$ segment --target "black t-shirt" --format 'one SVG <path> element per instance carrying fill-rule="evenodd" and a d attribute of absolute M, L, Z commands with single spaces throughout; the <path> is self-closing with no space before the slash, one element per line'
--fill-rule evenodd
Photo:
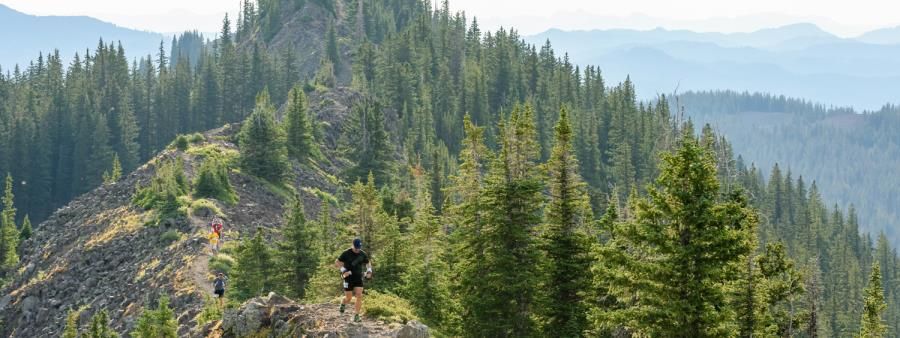
<path fill-rule="evenodd" d="M 352 272 L 351 276 L 348 278 L 354 280 L 361 281 L 366 270 L 364 268 L 369 263 L 369 259 L 365 251 L 359 250 L 359 253 L 354 253 L 352 249 L 348 249 L 339 256 L 338 260 L 344 264 L 344 268 Z"/>

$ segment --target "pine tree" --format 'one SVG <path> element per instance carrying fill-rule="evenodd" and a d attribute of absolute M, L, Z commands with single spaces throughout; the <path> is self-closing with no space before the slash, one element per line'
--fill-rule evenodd
<path fill-rule="evenodd" d="M 741 259 L 750 253 L 754 226 L 756 222 L 754 213 L 741 193 L 733 193 L 724 200 L 720 200 L 715 163 L 711 154 L 706 150 L 689 134 L 685 134 L 678 149 L 672 154 L 663 155 L 657 184 L 648 191 L 649 197 L 635 201 L 635 219 L 614 226 L 610 240 L 600 249 L 599 268 L 595 270 L 603 275 L 598 280 L 605 280 L 610 291 L 618 302 L 614 307 L 596 310 L 591 314 L 593 325 L 601 330 L 611 330 L 622 325 L 637 334 L 656 336 L 695 337 L 709 337 L 726 335 L 737 330 L 733 325 L 734 311 L 727 304 L 725 285 L 735 282 Z"/>
<path fill-rule="evenodd" d="M 66 317 L 66 323 L 65 327 L 61 336 L 63 338 L 79 338 L 78 325 L 78 320 L 80 313 L 80 311 L 69 310 L 69 312 Z"/>
<path fill-rule="evenodd" d="M 87 335 L 83 335 L 87 338 L 115 338 L 119 336 L 110 328 L 109 324 L 109 320 L 108 313 L 104 310 L 100 310 L 91 318 L 91 322 L 89 330 Z"/>
<path fill-rule="evenodd" d="M 807 337 L 814 338 L 827 335 L 821 335 L 821 329 L 824 325 L 820 322 L 823 314 L 822 307 L 822 294 L 821 275 L 818 258 L 810 259 L 810 267 L 806 282 L 808 314 L 805 331 Z"/>
<path fill-rule="evenodd" d="M 349 181 L 364 180 L 370 173 L 374 175 L 375 183 L 380 186 L 391 182 L 391 170 L 392 152 L 389 141 L 388 135 L 385 129 L 383 112 L 380 104 L 373 100 L 365 100 L 354 105 L 350 119 L 345 126 L 342 137 L 342 149 L 347 158 L 355 160 L 355 165 L 347 170 L 346 175 Z"/>
<path fill-rule="evenodd" d="M 273 258 L 272 251 L 262 237 L 261 231 L 257 230 L 255 236 L 242 242 L 237 250 L 236 265 L 233 270 L 234 284 L 233 288 L 237 299 L 241 300 L 263 295 L 273 290 L 274 282 L 277 281 L 273 277 Z"/>
<path fill-rule="evenodd" d="M 112 184 L 116 182 L 121 178 L 122 172 L 122 168 L 119 159 L 118 153 L 114 153 L 112 163 L 112 167 L 110 172 L 104 172 L 103 177 L 104 184 Z"/>
<path fill-rule="evenodd" d="M 588 245 L 587 226 L 591 221 L 590 206 L 585 187 L 578 174 L 579 166 L 572 146 L 573 136 L 567 111 L 564 107 L 560 113 L 560 118 L 555 130 L 555 142 L 548 161 L 550 198 L 547 210 L 541 244 L 546 257 L 542 269 L 544 279 L 541 289 L 546 299 L 541 311 L 548 322 L 544 328 L 544 333 L 549 336 L 574 337 L 580 336 L 586 328 L 586 307 L 580 293 L 590 288 L 591 278 L 590 274 L 585 272 L 591 261 L 590 252 Z"/>
<path fill-rule="evenodd" d="M 29 239 L 33 235 L 33 231 L 31 222 L 28 215 L 27 214 L 24 218 L 21 228 L 20 233 L 19 242 L 20 244 L 25 241 Z"/>
<path fill-rule="evenodd" d="M 887 330 L 883 317 L 886 307 L 882 279 L 881 270 L 878 262 L 874 262 L 868 285 L 864 292 L 864 307 L 862 315 L 862 321 L 860 337 L 869 338 L 876 338 L 885 337 Z"/>
<path fill-rule="evenodd" d="M 479 198 L 480 208 L 479 212 L 480 234 L 467 239 L 464 245 L 481 249 L 483 256 L 463 263 L 466 267 L 460 282 L 466 290 L 461 300 L 463 311 L 462 321 L 464 334 L 470 336 L 528 336 L 534 333 L 534 324 L 530 312 L 537 286 L 536 276 L 538 259 L 533 237 L 533 232 L 540 222 L 540 215 L 543 187 L 538 176 L 535 163 L 539 155 L 531 108 L 513 110 L 509 120 L 500 126 L 502 145 L 500 155 L 492 163 Z"/>
<path fill-rule="evenodd" d="M 201 165 L 194 182 L 194 190 L 193 194 L 195 198 L 214 198 L 226 203 L 232 204 L 237 201 L 237 196 L 229 180 L 227 166 L 219 159 L 215 157 L 207 157 Z"/>
<path fill-rule="evenodd" d="M 169 298 L 164 295 L 159 298 L 157 308 L 152 310 L 150 309 L 144 309 L 137 321 L 134 331 L 130 332 L 133 338 L 177 338 L 178 323 L 175 317 L 175 313 L 169 306 Z"/>
<path fill-rule="evenodd" d="M 297 86 L 292 89 L 288 95 L 288 101 L 284 123 L 287 135 L 287 147 L 289 155 L 304 163 L 314 151 L 315 143 L 312 136 L 312 126 L 308 115 L 307 100 L 301 87 Z"/>
<path fill-rule="evenodd" d="M 762 324 L 766 335 L 785 336 L 794 336 L 795 332 L 800 332 L 802 325 L 798 318 L 799 302 L 797 298 L 805 292 L 802 276 L 794 269 L 792 260 L 786 257 L 786 251 L 783 243 L 768 243 L 766 247 L 764 253 L 756 259 L 763 279 L 762 286 L 765 309 L 762 318 Z"/>
<path fill-rule="evenodd" d="M 4 207 L 0 219 L 0 272 L 4 276 L 13 271 L 18 264 L 19 258 L 17 252 L 18 249 L 19 235 L 16 225 L 16 208 L 14 204 L 13 185 L 13 181 L 12 176 L 8 174 L 5 181 L 4 195 L 2 200 Z"/>
<path fill-rule="evenodd" d="M 327 36 L 326 54 L 330 63 L 334 66 L 334 72 L 338 75 L 341 71 L 341 57 L 336 34 L 333 24 L 329 29 Z"/>
<path fill-rule="evenodd" d="M 239 137 L 241 153 L 240 160 L 241 167 L 246 173 L 274 182 L 281 182 L 287 173 L 289 166 L 287 159 L 287 152 L 283 130 L 276 124 L 274 115 L 275 109 L 270 102 L 268 90 L 264 90 L 256 98 L 256 107 L 253 112 L 244 123 Z"/>
<path fill-rule="evenodd" d="M 411 265 L 404 275 L 404 282 L 403 295 L 416 307 L 417 311 L 422 318 L 434 323 L 442 323 L 447 315 L 447 305 L 450 301 L 446 277 L 448 271 L 444 255 L 445 234 L 440 223 L 440 218 L 436 216 L 426 182 L 426 176 L 422 167 L 418 165 L 412 169 L 416 189 L 414 222 L 412 226 L 411 242 L 415 244 L 413 247 Z"/>
<path fill-rule="evenodd" d="M 390 216 L 385 210 L 382 197 L 375 185 L 375 179 L 374 174 L 370 174 L 365 184 L 359 181 L 351 187 L 351 202 L 349 207 L 345 212 L 344 217 L 347 221 L 350 228 L 351 236 L 359 237 L 364 243 L 364 249 L 370 256 L 372 261 L 378 261 L 378 277 L 373 282 L 373 287 L 381 291 L 387 291 L 396 292 L 401 283 L 404 267 L 406 246 L 405 239 L 402 235 L 396 218 Z"/>
<path fill-rule="evenodd" d="M 319 263 L 319 254 L 316 248 L 316 234 L 314 230 L 305 218 L 302 201 L 297 196 L 284 216 L 285 223 L 282 229 L 285 238 L 276 245 L 275 260 L 280 276 L 281 287 L 286 295 L 298 299 L 304 299 L 308 282 Z"/>
<path fill-rule="evenodd" d="M 762 311 L 762 277 L 759 269 L 757 260 L 753 255 L 749 254 L 742 258 L 743 264 L 741 274 L 735 286 L 732 305 L 735 309 L 738 328 L 738 336 L 744 338 L 750 338 L 758 336 L 761 332 L 762 324 L 760 318 Z"/>

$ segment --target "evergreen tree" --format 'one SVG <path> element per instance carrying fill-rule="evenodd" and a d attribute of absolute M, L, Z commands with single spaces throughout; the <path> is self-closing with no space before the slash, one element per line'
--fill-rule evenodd
<path fill-rule="evenodd" d="M 215 157 L 207 157 L 201 165 L 194 182 L 194 190 L 193 195 L 197 198 L 214 198 L 226 203 L 233 203 L 237 201 L 237 196 L 229 180 L 227 166 L 219 159 Z"/>
<path fill-rule="evenodd" d="M 390 216 L 385 210 L 382 197 L 375 185 L 374 175 L 370 174 L 365 184 L 359 181 L 351 187 L 351 202 L 349 207 L 345 212 L 344 217 L 348 223 L 352 236 L 359 237 L 363 242 L 365 246 L 364 250 L 370 255 L 372 261 L 378 261 L 378 277 L 373 282 L 373 287 L 381 291 L 396 292 L 402 281 L 404 267 L 405 249 L 406 242 L 400 231 L 396 218 Z"/>
<path fill-rule="evenodd" d="M 66 317 L 66 323 L 65 327 L 61 336 L 63 338 L 79 338 L 78 325 L 78 320 L 80 313 L 80 311 L 69 310 L 69 312 Z"/>
<path fill-rule="evenodd" d="M 114 153 L 112 163 L 112 167 L 110 172 L 104 172 L 103 177 L 104 184 L 111 184 L 117 182 L 121 177 L 122 173 L 122 169 L 121 164 L 119 160 L 118 153 Z"/>
<path fill-rule="evenodd" d="M 736 319 L 738 327 L 738 336 L 744 338 L 751 338 L 760 335 L 762 328 L 762 322 L 760 318 L 763 312 L 762 289 L 762 277 L 759 270 L 758 261 L 752 254 L 748 254 L 741 259 L 744 263 L 732 297 L 733 299 L 733 306 L 736 312 Z"/>
<path fill-rule="evenodd" d="M 793 267 L 793 261 L 787 257 L 784 245 L 780 243 L 770 243 L 766 245 L 764 254 L 758 257 L 757 261 L 763 281 L 763 296 L 765 307 L 762 323 L 765 335 L 784 336 L 790 337 L 801 330 L 802 324 L 798 318 L 799 302 L 797 298 L 805 292 L 802 277 Z"/>
<path fill-rule="evenodd" d="M 308 282 L 319 263 L 319 254 L 315 247 L 316 241 L 316 234 L 311 225 L 306 222 L 302 203 L 298 195 L 292 203 L 284 217 L 285 222 L 283 230 L 284 239 L 276 244 L 275 258 L 282 288 L 287 296 L 299 299 L 304 299 Z"/>
<path fill-rule="evenodd" d="M 273 258 L 272 251 L 262 237 L 261 231 L 257 230 L 255 236 L 242 242 L 237 250 L 236 265 L 232 271 L 234 279 L 233 288 L 236 295 L 236 299 L 242 300 L 265 294 L 273 290 L 274 283 L 276 280 L 273 275 Z"/>
<path fill-rule="evenodd" d="M 506 123 L 500 125 L 502 147 L 500 154 L 492 163 L 479 197 L 480 207 L 479 213 L 480 233 L 466 240 L 470 241 L 463 245 L 481 249 L 482 257 L 463 263 L 466 267 L 460 281 L 467 291 L 461 300 L 463 310 L 462 321 L 464 334 L 470 336 L 487 336 L 500 337 L 532 335 L 535 331 L 531 310 L 537 286 L 537 269 L 538 257 L 533 237 L 534 230 L 540 222 L 543 187 L 538 176 L 535 163 L 539 156 L 532 109 L 516 107 Z"/>
<path fill-rule="evenodd" d="M 115 338 L 119 336 L 110 328 L 109 323 L 109 319 L 108 314 L 106 310 L 100 310 L 91 318 L 91 322 L 89 330 L 87 335 L 83 335 L 87 338 Z"/>
<path fill-rule="evenodd" d="M 591 211 L 584 184 L 578 174 L 579 167 L 572 145 L 573 136 L 567 111 L 564 107 L 560 113 L 559 121 L 555 129 L 555 141 L 548 164 L 549 175 L 548 179 L 550 196 L 541 243 L 546 258 L 542 268 L 544 279 L 541 289 L 546 299 L 541 311 L 548 322 L 544 329 L 544 334 L 565 337 L 579 337 L 586 328 L 585 313 L 587 309 L 580 293 L 590 288 L 591 279 L 585 268 L 591 264 L 587 226 L 591 221 Z"/>
<path fill-rule="evenodd" d="M 355 160 L 355 165 L 347 170 L 346 175 L 349 181 L 364 180 L 370 173 L 374 175 L 375 183 L 380 186 L 391 182 L 391 167 L 392 153 L 387 133 L 385 129 L 383 112 L 380 104 L 373 100 L 365 100 L 354 105 L 350 119 L 346 124 L 342 137 L 342 149 L 347 158 Z"/>
<path fill-rule="evenodd" d="M 20 244 L 25 241 L 29 239 L 33 235 L 33 231 L 31 222 L 28 215 L 26 215 L 21 226 L 19 242 Z"/>
<path fill-rule="evenodd" d="M 341 73 L 341 57 L 334 25 L 329 28 L 327 35 L 326 42 L 327 42 L 326 49 L 326 53 L 328 60 L 334 67 L 334 73 Z"/>
<path fill-rule="evenodd" d="M 19 234 L 16 225 L 16 208 L 14 204 L 13 185 L 13 181 L 12 176 L 8 174 L 5 181 L 4 195 L 2 200 L 4 208 L 0 217 L 0 272 L 6 277 L 18 264 L 19 258 L 17 253 L 19 238 Z"/>
<path fill-rule="evenodd" d="M 412 168 L 416 192 L 414 222 L 412 226 L 411 242 L 413 243 L 412 258 L 409 269 L 405 272 L 403 294 L 415 307 L 422 318 L 434 323 L 441 323 L 445 320 L 450 299 L 446 276 L 448 271 L 444 255 L 445 234 L 441 226 L 440 218 L 436 216 L 426 184 L 426 175 L 420 165 Z"/>
<path fill-rule="evenodd" d="M 275 109 L 270 102 L 268 90 L 264 90 L 256 98 L 256 107 L 243 125 L 239 137 L 241 153 L 240 160 L 241 167 L 246 173 L 274 182 L 280 182 L 287 174 L 289 167 L 287 159 L 287 152 L 283 130 L 276 124 L 274 115 Z"/>
<path fill-rule="evenodd" d="M 287 134 L 287 147 L 289 155 L 297 159 L 304 163 L 314 151 L 315 144 L 312 134 L 312 125 L 308 115 L 307 100 L 301 87 L 297 86 L 292 89 L 288 95 L 288 101 L 284 123 Z"/>
<path fill-rule="evenodd" d="M 860 337 L 871 338 L 877 338 L 884 337 L 887 331 L 887 327 L 883 319 L 884 312 L 887 307 L 885 302 L 884 291 L 882 285 L 882 279 L 881 270 L 879 265 L 876 261 L 873 265 L 868 285 L 865 290 L 864 304 Z"/>
<path fill-rule="evenodd" d="M 132 338 L 177 338 L 178 323 L 175 317 L 174 310 L 169 307 L 169 298 L 164 295 L 159 298 L 156 310 L 144 309 L 137 321 L 134 329 L 131 333 Z"/>
<path fill-rule="evenodd" d="M 722 336 L 738 330 L 732 326 L 735 311 L 728 306 L 724 285 L 735 282 L 741 258 L 749 255 L 756 217 L 741 193 L 733 193 L 724 200 L 719 200 L 714 158 L 689 134 L 685 134 L 678 149 L 672 154 L 663 155 L 659 177 L 655 186 L 648 191 L 649 197 L 635 200 L 635 220 L 615 225 L 610 240 L 602 247 L 598 270 L 618 304 L 612 308 L 596 309 L 591 316 L 595 327 L 605 330 L 627 327 L 636 334 L 655 336 L 702 337 Z"/>

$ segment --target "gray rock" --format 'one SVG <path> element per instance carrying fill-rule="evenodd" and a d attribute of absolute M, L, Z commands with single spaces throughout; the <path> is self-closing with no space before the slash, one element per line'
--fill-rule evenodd
<path fill-rule="evenodd" d="M 410 321 L 397 332 L 397 338 L 430 338 L 429 328 L 423 324 L 417 321 Z"/>
<path fill-rule="evenodd" d="M 249 301 L 244 306 L 237 310 L 226 311 L 223 317 L 223 329 L 227 332 L 229 332 L 238 337 L 245 337 L 258 331 L 262 326 L 265 306 L 257 298 Z"/>
<path fill-rule="evenodd" d="M 0 311 L 4 310 L 10 303 L 12 299 L 12 296 L 8 294 L 0 298 Z"/>
<path fill-rule="evenodd" d="M 39 300 L 34 296 L 27 296 L 26 298 L 22 300 L 21 307 L 23 312 L 34 312 L 39 302 Z"/>

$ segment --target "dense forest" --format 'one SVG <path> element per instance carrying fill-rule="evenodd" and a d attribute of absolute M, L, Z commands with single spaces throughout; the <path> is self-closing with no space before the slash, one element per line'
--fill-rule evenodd
<path fill-rule="evenodd" d="M 395 297 L 437 331 L 456 336 L 698 336 L 898 336 L 897 327 L 883 324 L 900 322 L 900 262 L 885 236 L 860 235 L 857 210 L 826 205 L 817 185 L 776 166 L 770 170 L 743 163 L 726 139 L 707 126 L 695 134 L 693 124 L 671 113 L 666 96 L 652 102 L 638 102 L 630 79 L 610 85 L 596 66 L 578 67 L 552 49 L 550 42 L 540 47 L 526 44 L 514 29 L 484 32 L 462 13 L 452 13 L 446 0 L 436 8 L 422 0 L 334 1 L 247 0 L 235 25 L 226 17 L 218 40 L 203 42 L 193 32 L 175 41 L 173 50 L 128 63 L 122 46 L 101 42 L 95 51 L 81 55 L 65 68 L 54 52 L 0 78 L 0 170 L 11 172 L 3 216 L 4 272 L 13 274 L 16 225 L 29 217 L 40 220 L 60 205 L 122 172 L 129 172 L 181 134 L 248 119 L 239 136 L 241 159 L 229 165 L 273 183 L 284 181 L 288 165 L 328 159 L 346 168 L 338 174 L 350 192 L 316 217 L 307 217 L 297 203 L 291 205 L 277 246 L 268 246 L 259 234 L 234 249 L 235 302 L 274 290 L 312 302 L 332 300 L 336 290 L 326 286 L 333 257 L 353 237 L 362 237 L 379 273 L 370 290 Z M 346 86 L 365 95 L 353 107 L 337 146 L 338 159 L 316 155 L 325 142 L 320 121 L 306 111 L 306 94 Z M 312 75 L 299 70 L 296 49 L 274 47 L 290 15 L 313 10 L 331 13 L 321 41 L 319 67 Z M 137 193 L 136 201 L 158 206 L 154 193 L 174 197 L 185 190 L 174 166 L 158 184 Z M 211 187 L 228 185 L 215 168 L 209 168 Z"/>
<path fill-rule="evenodd" d="M 721 91 L 717 92 L 693 92 L 680 95 L 678 100 L 684 109 L 685 114 L 695 121 L 714 125 L 717 132 L 727 135 L 736 152 L 746 160 L 763 167 L 770 167 L 777 163 L 785 170 L 816 180 L 823 198 L 846 208 L 853 205 L 858 209 L 862 230 L 874 234 L 883 231 L 894 245 L 900 242 L 900 216 L 896 209 L 900 199 L 895 187 L 899 185 L 895 171 L 900 165 L 900 137 L 896 131 L 900 126 L 900 108 L 889 104 L 879 110 L 859 112 L 849 108 L 829 107 L 800 100 L 763 94 Z"/>

